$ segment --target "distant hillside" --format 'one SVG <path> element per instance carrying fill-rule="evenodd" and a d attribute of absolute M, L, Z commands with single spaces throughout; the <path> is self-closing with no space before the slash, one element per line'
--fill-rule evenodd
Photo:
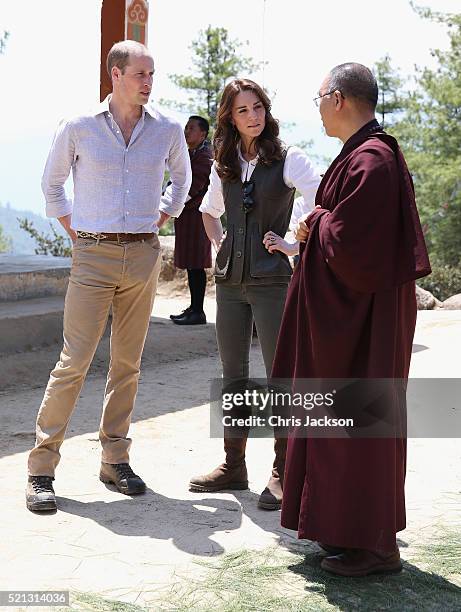
<path fill-rule="evenodd" d="M 12 253 L 17 254 L 33 254 L 36 246 L 35 241 L 24 230 L 20 229 L 17 219 L 25 217 L 31 221 L 37 230 L 51 235 L 50 220 L 43 217 L 32 212 L 23 210 L 17 210 L 0 202 L 0 225 L 3 229 L 5 234 L 11 238 L 13 243 Z M 53 220 L 53 224 L 58 230 L 59 234 L 64 234 L 64 231 L 58 222 Z"/>

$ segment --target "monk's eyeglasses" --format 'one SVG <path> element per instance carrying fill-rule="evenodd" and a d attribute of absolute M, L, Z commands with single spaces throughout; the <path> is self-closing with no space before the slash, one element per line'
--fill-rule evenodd
<path fill-rule="evenodd" d="M 249 212 L 254 206 L 254 201 L 251 194 L 252 194 L 254 187 L 254 183 L 251 181 L 245 181 L 243 184 L 243 197 L 242 206 L 245 213 Z"/>
<path fill-rule="evenodd" d="M 319 102 L 321 98 L 326 97 L 324 96 L 330 95 L 336 91 L 338 91 L 343 99 L 345 98 L 345 97 L 341 91 L 336 88 L 316 97 L 313 100 L 314 104 L 318 107 L 319 107 L 320 102 Z"/>

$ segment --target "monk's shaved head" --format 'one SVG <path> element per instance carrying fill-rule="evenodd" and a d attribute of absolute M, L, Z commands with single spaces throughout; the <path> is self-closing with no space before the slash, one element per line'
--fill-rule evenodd
<path fill-rule="evenodd" d="M 329 77 L 329 90 L 339 90 L 345 98 L 353 98 L 373 111 L 375 110 L 378 99 L 378 88 L 376 80 L 371 70 L 362 64 L 349 62 L 334 67 L 330 72 Z"/>

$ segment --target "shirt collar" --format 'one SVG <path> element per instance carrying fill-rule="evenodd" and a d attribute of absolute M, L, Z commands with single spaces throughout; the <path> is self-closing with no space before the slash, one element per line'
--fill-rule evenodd
<path fill-rule="evenodd" d="M 202 150 L 206 147 L 208 146 L 208 141 L 205 139 L 197 148 L 193 149 L 189 149 L 190 154 L 193 156 L 197 153 Z"/>
<path fill-rule="evenodd" d="M 105 113 L 110 113 L 109 105 L 111 97 L 110 93 L 104 100 L 97 105 L 93 112 L 94 116 Z M 155 108 L 150 105 L 151 104 L 147 104 L 142 106 L 142 113 L 141 117 L 144 119 L 146 113 L 155 119 L 158 118 L 158 113 Z"/>

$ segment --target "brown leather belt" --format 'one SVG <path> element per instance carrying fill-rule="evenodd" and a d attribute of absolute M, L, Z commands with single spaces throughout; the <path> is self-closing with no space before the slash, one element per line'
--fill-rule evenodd
<path fill-rule="evenodd" d="M 114 241 L 119 243 L 126 242 L 132 242 L 146 240 L 153 238 L 155 235 L 155 233 L 117 233 L 97 232 L 93 232 L 77 231 L 77 237 L 85 239 L 92 239 L 98 241 Z"/>

